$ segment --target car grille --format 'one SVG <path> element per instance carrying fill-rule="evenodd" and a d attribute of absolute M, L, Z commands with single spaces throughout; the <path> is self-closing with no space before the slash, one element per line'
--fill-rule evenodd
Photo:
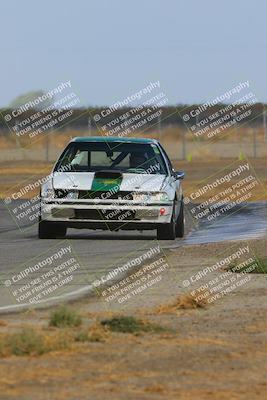
<path fill-rule="evenodd" d="M 112 210 L 93 210 L 95 209 L 88 210 L 78 209 L 80 210 L 75 210 L 75 219 L 97 220 L 113 221 L 115 220 L 122 221 L 127 220 L 131 220 L 135 219 L 135 211 L 127 210 L 120 210 L 116 209 Z"/>
<path fill-rule="evenodd" d="M 63 189 L 55 189 L 55 197 L 58 198 L 65 198 L 69 192 L 69 190 Z"/>
<path fill-rule="evenodd" d="M 79 199 L 94 199 L 107 200 L 112 199 L 112 200 L 116 199 L 125 200 L 133 200 L 133 196 L 132 192 L 128 191 L 118 191 L 114 193 L 111 191 L 92 191 L 80 190 L 79 193 Z"/>

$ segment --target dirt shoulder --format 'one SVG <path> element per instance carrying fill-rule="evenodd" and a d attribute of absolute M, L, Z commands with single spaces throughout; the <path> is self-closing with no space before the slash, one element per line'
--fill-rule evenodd
<path fill-rule="evenodd" d="M 196 274 L 204 265 L 214 265 L 225 250 L 225 244 L 201 245 L 181 248 L 170 251 L 166 254 L 171 267 L 164 275 L 160 282 L 122 305 L 117 302 L 107 305 L 97 297 L 74 302 L 71 306 L 82 314 L 84 327 L 106 318 L 118 315 L 131 315 L 162 327 L 164 331 L 155 333 L 147 332 L 135 334 L 123 333 L 109 333 L 99 342 L 76 343 L 69 348 L 40 356 L 8 357 L 0 359 L 1 372 L 0 383 L 1 398 L 6 399 L 98 399 L 204 399 L 264 399 L 266 390 L 267 308 L 265 298 L 266 275 L 250 274 L 250 281 L 203 308 L 166 310 L 163 314 L 159 312 L 159 306 L 169 304 L 178 296 L 188 293 L 192 289 L 183 287 L 183 281 Z M 25 312 L 18 315 L 1 316 L 1 333 L 17 331 L 22 326 L 31 326 L 49 334 L 59 330 L 47 328 L 50 310 Z M 263 257 L 267 256 L 264 239 L 258 241 L 231 243 L 235 249 L 247 245 Z M 212 271 L 212 279 L 223 271 Z"/>

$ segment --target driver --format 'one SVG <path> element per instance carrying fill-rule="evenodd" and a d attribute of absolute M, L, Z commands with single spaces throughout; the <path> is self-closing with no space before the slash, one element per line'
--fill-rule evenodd
<path fill-rule="evenodd" d="M 129 161 L 130 165 L 130 168 L 144 168 L 144 164 L 147 160 L 146 156 L 137 152 L 133 153 L 132 154 L 131 152 Z"/>

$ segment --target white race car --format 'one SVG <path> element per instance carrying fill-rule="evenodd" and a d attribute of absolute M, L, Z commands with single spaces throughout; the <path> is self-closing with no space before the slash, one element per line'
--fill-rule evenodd
<path fill-rule="evenodd" d="M 76 137 L 69 143 L 56 163 L 51 174 L 41 188 L 39 231 L 39 238 L 43 239 L 66 236 L 67 227 L 80 229 L 84 228 L 116 231 L 121 230 L 148 230 L 157 229 L 157 239 L 171 240 L 184 235 L 184 211 L 181 181 L 184 177 L 184 172 L 174 170 L 166 153 L 158 141 L 153 139 L 108 137 Z"/>

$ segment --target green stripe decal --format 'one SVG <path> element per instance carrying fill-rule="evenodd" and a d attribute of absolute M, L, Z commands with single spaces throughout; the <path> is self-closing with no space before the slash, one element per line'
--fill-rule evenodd
<path fill-rule="evenodd" d="M 120 178 L 94 178 L 91 190 L 94 191 L 108 191 L 113 190 L 111 191 L 116 192 L 120 190 L 120 186 L 122 181 L 122 177 L 118 177 Z"/>

